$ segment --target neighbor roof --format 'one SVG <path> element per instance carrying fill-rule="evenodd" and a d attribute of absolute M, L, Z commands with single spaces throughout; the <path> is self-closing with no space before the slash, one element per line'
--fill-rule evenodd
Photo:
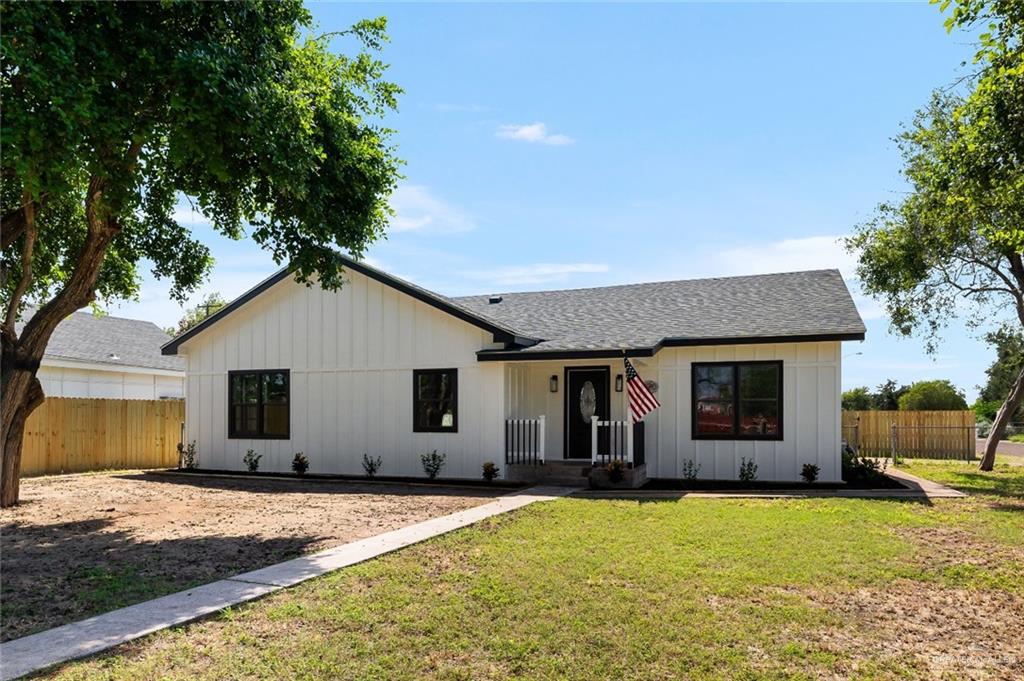
<path fill-rule="evenodd" d="M 115 366 L 149 368 L 184 372 L 185 363 L 183 358 L 163 356 L 160 348 L 171 337 L 153 322 L 109 316 L 98 317 L 88 311 L 79 311 L 70 315 L 57 326 L 46 348 L 44 359 L 61 359 Z M 30 318 L 33 310 L 28 310 L 23 318 Z M 24 322 L 19 322 L 17 330 L 19 335 Z"/>
<path fill-rule="evenodd" d="M 631 355 L 652 355 L 663 346 L 781 342 L 827 340 L 863 340 L 866 329 L 839 271 L 829 270 L 660 282 L 592 288 L 447 298 L 362 263 L 348 258 L 345 266 L 494 334 L 495 341 L 507 343 L 508 349 L 478 351 L 480 360 L 617 356 L 626 351 Z M 284 268 L 197 325 L 163 346 L 163 354 L 176 354 L 179 346 L 291 275 Z"/>
<path fill-rule="evenodd" d="M 513 350 L 486 350 L 478 353 L 480 359 L 511 359 L 539 355 L 563 357 L 613 355 L 628 349 L 632 355 L 650 355 L 665 346 L 823 340 L 863 340 L 866 329 L 839 271 L 833 269 L 788 273 L 672 281 L 569 290 L 501 294 L 499 303 L 488 302 L 497 296 L 455 297 L 454 302 L 471 310 L 482 311 L 527 335 L 544 339 L 538 344 Z"/>

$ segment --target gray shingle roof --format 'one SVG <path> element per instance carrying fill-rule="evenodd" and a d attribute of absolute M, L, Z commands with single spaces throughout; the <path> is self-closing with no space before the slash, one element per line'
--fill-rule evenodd
<path fill-rule="evenodd" d="M 161 346 L 171 338 L 159 327 L 151 322 L 109 316 L 97 317 L 87 311 L 80 311 L 72 314 L 57 326 L 47 346 L 44 359 L 63 359 L 118 366 L 142 367 L 178 371 L 185 371 L 185 358 L 161 355 Z M 23 317 L 30 318 L 33 311 L 28 309 Z M 18 323 L 17 330 L 21 331 L 22 323 Z"/>
<path fill-rule="evenodd" d="M 646 283 L 595 288 L 502 294 L 500 303 L 490 304 L 487 296 L 471 296 L 451 299 L 457 304 L 516 329 L 520 334 L 545 340 L 518 352 L 525 353 L 552 351 L 601 350 L 654 348 L 667 339 L 678 339 L 681 343 L 694 344 L 700 340 L 750 339 L 801 336 L 854 336 L 866 333 L 864 324 L 838 270 L 818 270 L 801 272 Z"/>

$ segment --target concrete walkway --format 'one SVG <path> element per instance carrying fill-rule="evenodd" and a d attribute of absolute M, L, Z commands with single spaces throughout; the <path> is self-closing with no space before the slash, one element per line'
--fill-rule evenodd
<path fill-rule="evenodd" d="M 966 494 L 941 484 L 912 475 L 891 467 L 885 473 L 904 484 L 907 488 L 875 489 L 824 489 L 736 490 L 692 491 L 678 490 L 583 490 L 576 492 L 572 496 L 583 498 L 608 498 L 638 500 L 649 499 L 712 498 L 829 498 L 926 499 L 967 497 Z"/>
<path fill-rule="evenodd" d="M 336 547 L 185 591 L 173 594 L 0 644 L 0 680 L 13 679 L 59 663 L 101 652 L 115 646 L 171 626 L 179 625 L 345 567 L 366 561 L 413 544 L 465 527 L 482 520 L 538 502 L 568 495 L 577 488 L 539 486 L 504 496 L 486 504 Z"/>

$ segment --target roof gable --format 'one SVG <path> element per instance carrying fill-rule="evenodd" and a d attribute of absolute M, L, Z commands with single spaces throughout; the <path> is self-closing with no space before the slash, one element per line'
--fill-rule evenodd
<path fill-rule="evenodd" d="M 343 257 L 348 268 L 477 327 L 494 334 L 496 341 L 520 345 L 536 343 L 539 339 L 524 336 L 513 329 L 487 315 L 467 308 L 450 299 L 350 258 Z M 288 268 L 283 268 L 197 325 L 166 343 L 162 349 L 164 355 L 175 355 L 182 344 L 206 330 L 275 285 L 291 276 Z"/>

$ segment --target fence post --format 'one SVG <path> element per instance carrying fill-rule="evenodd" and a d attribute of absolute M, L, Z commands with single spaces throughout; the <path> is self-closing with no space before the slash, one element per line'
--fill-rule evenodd
<path fill-rule="evenodd" d="M 897 455 L 898 441 L 898 435 L 897 426 L 895 422 L 890 423 L 890 453 L 893 463 L 895 464 Z"/>
<path fill-rule="evenodd" d="M 591 418 L 591 441 L 592 461 L 592 465 L 596 465 L 598 458 L 598 423 L 599 417 L 594 414 Z"/>
<path fill-rule="evenodd" d="M 538 461 L 542 466 L 545 462 L 545 428 L 546 416 L 542 414 L 538 417 L 539 429 L 539 434 Z"/>

